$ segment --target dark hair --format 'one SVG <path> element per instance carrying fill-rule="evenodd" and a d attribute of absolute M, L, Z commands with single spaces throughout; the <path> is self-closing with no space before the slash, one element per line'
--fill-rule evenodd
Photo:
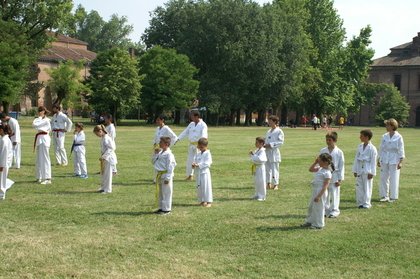
<path fill-rule="evenodd" d="M 156 117 L 158 118 L 155 119 L 159 119 L 163 121 L 164 123 L 166 119 L 166 116 L 163 114 L 160 115 Z"/>
<path fill-rule="evenodd" d="M 332 156 L 330 154 L 326 153 L 323 153 L 319 155 L 319 158 L 320 160 L 329 164 L 333 172 L 335 169 L 335 167 L 333 162 L 332 161 Z"/>
<path fill-rule="evenodd" d="M 46 115 L 47 114 L 50 112 L 46 109 L 46 107 L 45 106 L 39 106 L 38 108 L 38 112 L 40 112 L 44 111 Z"/>
<path fill-rule="evenodd" d="M 82 131 L 84 127 L 83 123 L 77 122 L 75 125 L 75 127 L 77 127 L 81 129 Z"/>
<path fill-rule="evenodd" d="M 338 134 L 334 131 L 330 132 L 328 132 L 325 137 L 326 137 L 326 139 L 330 138 L 331 139 L 335 142 L 337 142 L 338 138 Z"/>
<path fill-rule="evenodd" d="M 8 115 L 8 113 L 7 112 L 4 112 L 0 113 L 0 119 L 3 119 L 7 117 Z"/>
<path fill-rule="evenodd" d="M 370 141 L 373 136 L 373 134 L 371 130 L 369 129 L 363 129 L 365 130 L 361 130 L 360 133 L 362 135 L 366 137 L 367 137 Z"/>
<path fill-rule="evenodd" d="M 169 146 L 170 146 L 171 142 L 171 138 L 169 137 L 162 137 L 161 136 L 160 141 Z"/>
<path fill-rule="evenodd" d="M 54 106 L 53 104 L 53 108 L 57 109 L 57 110 L 61 111 L 61 106 L 59 104 L 55 104 Z"/>
<path fill-rule="evenodd" d="M 200 117 L 200 114 L 198 110 L 193 110 L 192 112 L 191 110 L 191 115 L 196 117 Z"/>
<path fill-rule="evenodd" d="M 2 123 L 1 125 L 0 123 L 0 129 L 3 130 L 3 131 L 5 135 L 9 135 L 9 137 L 12 133 L 12 131 L 10 127 L 11 126 Z"/>
<path fill-rule="evenodd" d="M 205 138 L 200 138 L 198 141 L 198 145 L 205 146 L 207 147 L 208 145 L 208 140 Z"/>
<path fill-rule="evenodd" d="M 265 138 L 261 137 L 257 137 L 255 140 L 256 140 L 256 142 L 260 143 L 265 144 Z"/>
<path fill-rule="evenodd" d="M 279 117 L 275 115 L 270 115 L 268 119 L 272 121 L 276 124 L 280 123 L 279 122 Z"/>

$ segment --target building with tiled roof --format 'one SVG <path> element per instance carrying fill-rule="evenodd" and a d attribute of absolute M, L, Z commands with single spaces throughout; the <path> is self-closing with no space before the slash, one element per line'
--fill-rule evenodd
<path fill-rule="evenodd" d="M 376 59 L 372 63 L 369 75 L 369 81 L 376 83 L 386 83 L 395 85 L 399 89 L 401 94 L 406 98 L 411 107 L 408 122 L 408 126 L 420 126 L 420 32 L 410 42 L 391 48 L 391 52 L 387 56 Z M 371 106 L 363 106 L 359 114 L 355 115 L 354 122 L 357 125 L 371 125 L 375 124 L 375 108 Z"/>
<path fill-rule="evenodd" d="M 85 67 L 80 73 L 82 77 L 86 79 L 89 76 L 90 64 L 96 57 L 96 53 L 88 50 L 88 44 L 83 41 L 56 33 L 49 32 L 49 35 L 54 38 L 54 40 L 47 49 L 45 49 L 38 60 L 37 66 L 39 70 L 38 81 L 46 85 L 50 79 L 50 77 L 46 70 L 49 69 L 58 67 L 59 63 L 61 62 L 70 60 L 77 61 L 83 60 Z M 48 107 L 52 107 L 52 97 L 50 92 L 44 86 L 38 93 L 38 99 L 31 101 L 28 97 L 24 97 L 23 104 L 21 102 L 21 110 L 26 110 L 33 106 L 44 105 Z"/>

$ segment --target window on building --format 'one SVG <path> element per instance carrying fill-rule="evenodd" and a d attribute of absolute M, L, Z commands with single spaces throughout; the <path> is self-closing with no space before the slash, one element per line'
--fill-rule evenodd
<path fill-rule="evenodd" d="M 401 74 L 395 74 L 394 77 L 394 86 L 397 87 L 397 88 L 400 92 L 401 88 Z"/>

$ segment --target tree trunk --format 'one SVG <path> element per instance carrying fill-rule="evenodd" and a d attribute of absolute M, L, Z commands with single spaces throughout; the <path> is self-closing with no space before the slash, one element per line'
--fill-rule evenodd
<path fill-rule="evenodd" d="M 175 110 L 175 112 L 173 124 L 177 124 L 178 125 L 180 124 L 181 114 L 180 110 Z"/>
<path fill-rule="evenodd" d="M 5 101 L 2 101 L 3 110 L 4 112 L 8 112 L 9 110 L 9 102 Z"/>
<path fill-rule="evenodd" d="M 240 126 L 241 122 L 241 111 L 239 108 L 236 112 L 236 126 Z"/>
<path fill-rule="evenodd" d="M 286 126 L 288 125 L 288 119 L 287 114 L 288 116 L 288 110 L 286 106 L 284 105 L 283 104 L 281 110 L 280 115 L 281 113 L 280 118 L 280 124 Z"/>
<path fill-rule="evenodd" d="M 262 126 L 265 121 L 266 115 L 266 110 L 261 109 L 261 110 L 258 111 L 257 126 Z"/>
<path fill-rule="evenodd" d="M 115 126 L 117 126 L 117 106 L 118 105 L 114 104 L 113 118 L 114 122 L 113 120 Z"/>

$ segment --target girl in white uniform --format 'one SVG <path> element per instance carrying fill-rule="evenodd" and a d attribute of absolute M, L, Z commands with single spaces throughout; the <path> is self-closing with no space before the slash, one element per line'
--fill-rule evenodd
<path fill-rule="evenodd" d="M 107 114 L 104 116 L 104 120 L 105 128 L 109 137 L 114 141 L 115 149 L 114 148 L 114 152 L 116 148 L 116 142 L 115 144 L 116 138 L 116 131 L 115 126 L 113 123 L 113 119 L 111 115 Z M 113 175 L 117 174 L 117 168 L 115 163 L 113 166 L 112 164 L 112 173 Z M 116 159 L 116 155 L 115 153 L 115 157 Z"/>
<path fill-rule="evenodd" d="M 272 128 L 266 133 L 265 144 L 267 158 L 266 169 L 267 189 L 271 189 L 278 190 L 279 180 L 279 167 L 281 160 L 281 156 L 279 148 L 284 144 L 284 134 L 282 130 L 278 127 L 279 119 L 277 116 L 271 115 L 268 120 L 268 124 Z"/>
<path fill-rule="evenodd" d="M 88 178 L 87 171 L 86 158 L 85 139 L 85 134 L 83 130 L 83 124 L 81 123 L 76 123 L 75 125 L 74 138 L 71 151 L 74 152 L 73 158 L 74 164 L 74 175 L 81 178 L 85 179 Z"/>
<path fill-rule="evenodd" d="M 212 157 L 210 152 L 211 151 L 207 149 L 208 145 L 208 140 L 205 138 L 200 138 L 198 141 L 197 147 L 199 151 L 196 155 L 192 164 L 192 167 L 198 169 L 198 173 L 196 178 L 197 188 L 197 195 L 201 206 L 207 207 L 211 207 L 213 201 L 212 188 L 212 183 L 211 178 L 210 167 L 212 163 Z"/>
<path fill-rule="evenodd" d="M 0 200 L 4 200 L 6 196 L 7 185 L 7 181 L 8 171 L 12 163 L 13 155 L 13 150 L 12 143 L 9 137 L 10 131 L 8 126 L 4 124 L 0 124 Z"/>
<path fill-rule="evenodd" d="M 254 176 L 255 192 L 253 199 L 260 201 L 264 201 L 266 198 L 266 172 L 265 165 L 267 161 L 267 158 L 264 146 L 265 142 L 264 138 L 260 137 L 257 137 L 255 143 L 256 150 L 250 152 L 251 160 L 253 164 L 252 168 Z"/>
<path fill-rule="evenodd" d="M 326 153 L 323 153 L 318 156 L 310 167 L 309 170 L 310 172 L 314 172 L 314 178 L 312 182 L 312 194 L 310 199 L 306 221 L 301 227 L 309 227 L 313 229 L 322 229 L 325 225 L 325 203 L 327 195 L 327 189 L 331 180 L 332 174 L 330 168 L 334 171 L 334 166 L 332 162 L 332 156 Z"/>
<path fill-rule="evenodd" d="M 112 166 L 117 164 L 117 159 L 115 153 L 115 143 L 112 139 L 107 133 L 106 128 L 102 125 L 96 125 L 93 131 L 97 136 L 101 138 L 101 156 L 99 159 L 101 163 L 101 186 L 98 192 L 106 194 L 112 192 Z"/>
<path fill-rule="evenodd" d="M 51 143 L 51 139 L 49 133 L 51 132 L 51 128 L 50 119 L 46 115 L 48 112 L 44 106 L 40 106 L 38 109 L 38 117 L 34 119 L 32 124 L 33 128 L 37 130 L 34 141 L 34 149 L 36 149 L 36 176 L 40 184 L 51 184 L 51 163 L 49 151 Z"/>
<path fill-rule="evenodd" d="M 353 165 L 352 170 L 355 178 L 356 176 L 356 201 L 359 208 L 363 209 L 367 209 L 371 207 L 371 198 L 372 194 L 373 178 L 376 174 L 377 149 L 370 141 L 373 135 L 371 130 L 362 130 L 360 133 L 360 139 L 362 143 L 358 146 Z"/>
<path fill-rule="evenodd" d="M 398 122 L 392 118 L 391 119 L 384 121 L 387 131 L 387 133 L 383 135 L 380 146 L 380 150 L 378 163 L 378 167 L 381 167 L 380 194 L 381 202 L 387 202 L 385 201 L 393 202 L 397 200 L 399 196 L 399 184 L 400 170 L 402 166 L 402 162 L 405 157 L 404 141 L 401 135 L 396 131 L 398 127 Z"/>

